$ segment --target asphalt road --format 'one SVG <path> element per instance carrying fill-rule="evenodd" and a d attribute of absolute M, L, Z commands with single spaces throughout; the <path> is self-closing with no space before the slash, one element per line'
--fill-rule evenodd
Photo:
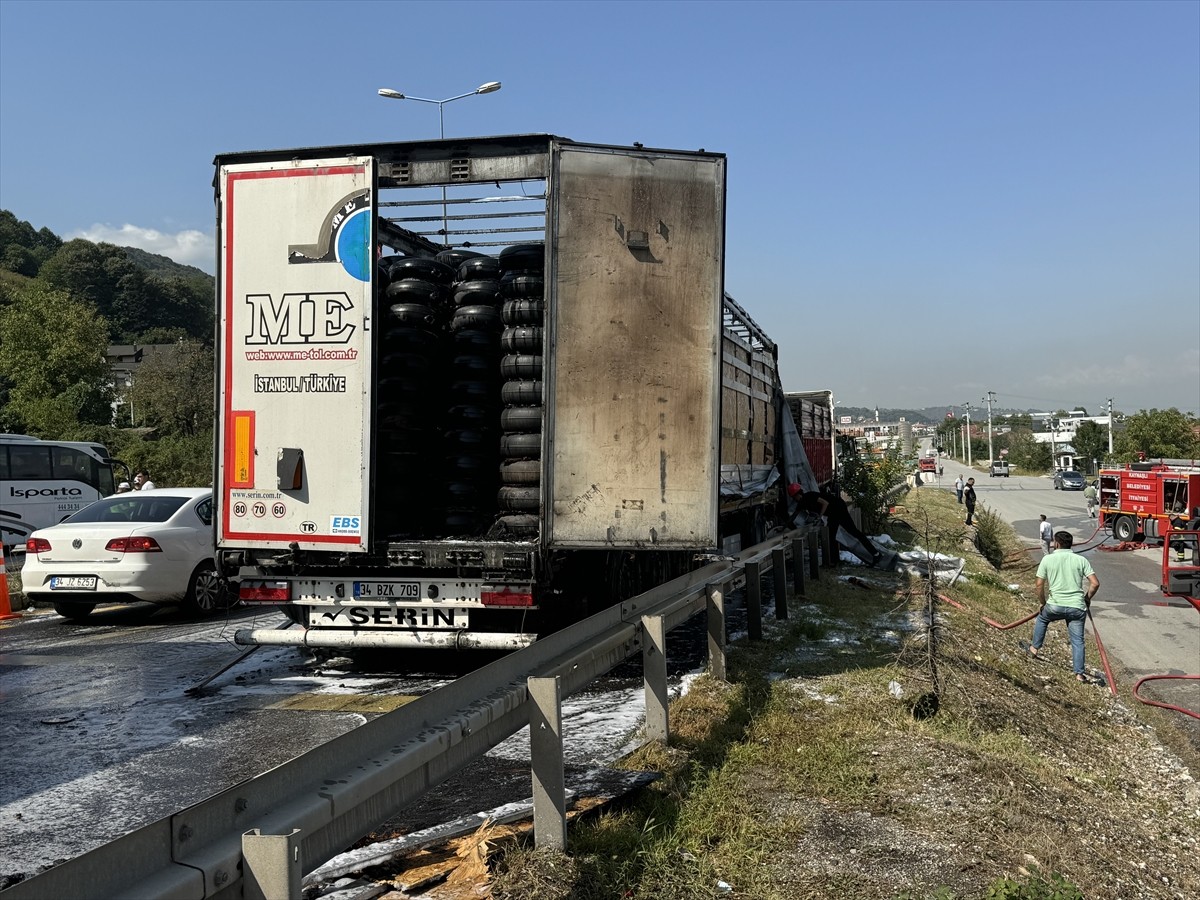
<path fill-rule="evenodd" d="M 1092 606 L 1092 615 L 1106 651 L 1123 665 L 1128 677 L 1118 679 L 1118 686 L 1126 696 L 1136 680 L 1151 674 L 1200 674 L 1200 614 L 1184 600 L 1164 598 L 1159 589 L 1162 552 L 1160 544 L 1141 550 L 1110 552 L 1098 549 L 1087 552 L 1102 586 Z M 1030 556 L 1035 560 L 1041 556 L 1038 528 L 1041 514 L 1046 514 L 1054 529 L 1071 531 L 1076 548 L 1099 544 L 1107 535 L 1097 531 L 1097 520 L 1088 517 L 1082 491 L 1055 491 L 1050 477 L 1016 476 L 993 478 L 951 460 L 941 460 L 944 470 L 940 483 L 918 488 L 952 490 L 956 475 L 973 476 L 979 505 L 986 507 L 1013 526 L 1031 547 Z M 1151 682 L 1140 690 L 1144 696 L 1200 710 L 1200 681 Z M 1099 667 L 1099 660 L 1089 658 L 1088 665 Z"/>

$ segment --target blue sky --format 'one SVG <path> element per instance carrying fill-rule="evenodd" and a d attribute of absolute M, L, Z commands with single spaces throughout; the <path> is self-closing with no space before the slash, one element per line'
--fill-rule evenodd
<path fill-rule="evenodd" d="M 440 99 L 498 79 L 503 90 L 445 105 L 446 135 L 548 132 L 584 141 L 720 151 L 729 155 L 726 287 L 779 344 L 785 389 L 831 389 L 844 405 L 916 407 L 973 403 L 993 390 L 1001 407 L 1098 409 L 1111 396 L 1118 411 L 1172 407 L 1200 412 L 1200 2 L 1168 2 L 543 3 L 67 2 L 0 0 L 0 207 L 55 233 L 143 247 L 213 271 L 212 157 L 226 151 L 437 137 L 437 107 L 378 98 L 380 86 Z"/>

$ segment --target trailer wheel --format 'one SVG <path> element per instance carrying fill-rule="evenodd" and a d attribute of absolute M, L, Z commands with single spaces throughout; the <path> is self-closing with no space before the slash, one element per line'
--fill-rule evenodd
<path fill-rule="evenodd" d="M 544 298 L 544 277 L 539 274 L 531 274 L 508 272 L 501 278 L 501 288 L 504 296 L 514 299 L 520 298 L 539 299 Z"/>
<path fill-rule="evenodd" d="M 481 279 L 493 280 L 499 278 L 501 274 L 501 267 L 498 259 L 490 256 L 477 256 L 463 261 L 458 267 L 458 278 L 462 281 L 467 281 Z"/>
<path fill-rule="evenodd" d="M 417 279 L 441 285 L 447 285 L 454 281 L 456 272 L 454 267 L 434 258 L 416 257 L 399 257 L 388 266 L 389 277 L 394 282 L 400 280 Z"/>
<path fill-rule="evenodd" d="M 507 459 L 539 459 L 541 454 L 541 433 L 515 433 L 501 435 L 501 454 Z"/>
<path fill-rule="evenodd" d="M 501 337 L 501 348 L 508 353 L 541 353 L 543 342 L 543 328 L 539 326 L 517 326 L 506 328 Z"/>
<path fill-rule="evenodd" d="M 501 310 L 501 317 L 504 324 L 509 326 L 520 325 L 541 325 L 544 320 L 545 301 L 537 299 L 518 299 L 505 301 Z"/>
<path fill-rule="evenodd" d="M 541 490 L 539 486 L 504 486 L 499 489 L 497 496 L 500 507 L 505 510 L 522 511 L 536 511 L 540 508 Z"/>
<path fill-rule="evenodd" d="M 539 355 L 512 354 L 506 356 L 501 360 L 500 367 L 501 375 L 507 379 L 538 379 L 542 376 L 543 358 Z"/>
<path fill-rule="evenodd" d="M 542 428 L 542 408 L 535 406 L 517 407 L 502 409 L 500 420 L 500 427 L 503 432 L 516 432 L 521 433 L 540 432 Z"/>
<path fill-rule="evenodd" d="M 501 300 L 500 282 L 493 280 L 473 280 L 459 283 L 454 289 L 454 302 L 456 306 L 483 305 L 500 306 Z"/>
<path fill-rule="evenodd" d="M 1112 530 L 1114 538 L 1119 541 L 1124 542 L 1133 540 L 1137 532 L 1136 523 L 1132 517 L 1128 516 L 1120 516 L 1115 519 L 1112 526 Z"/>
<path fill-rule="evenodd" d="M 541 466 L 540 460 L 516 460 L 503 463 L 500 468 L 500 478 L 502 485 L 531 486 L 540 484 Z"/>
<path fill-rule="evenodd" d="M 521 270 L 544 270 L 545 245 L 541 242 L 512 245 L 501 250 L 499 257 L 499 265 L 504 271 Z"/>
<path fill-rule="evenodd" d="M 507 406 L 537 406 L 543 403 L 543 383 L 539 381 L 506 381 L 501 388 L 501 401 Z"/>

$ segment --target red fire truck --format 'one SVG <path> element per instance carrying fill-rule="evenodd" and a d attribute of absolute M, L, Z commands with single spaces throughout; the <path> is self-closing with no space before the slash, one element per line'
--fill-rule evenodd
<path fill-rule="evenodd" d="M 1118 541 L 1131 541 L 1140 533 L 1146 537 L 1160 539 L 1173 527 L 1180 528 L 1191 518 L 1193 509 L 1200 506 L 1200 464 L 1196 461 L 1160 460 L 1134 463 L 1118 468 L 1101 468 L 1099 475 L 1099 521 Z"/>

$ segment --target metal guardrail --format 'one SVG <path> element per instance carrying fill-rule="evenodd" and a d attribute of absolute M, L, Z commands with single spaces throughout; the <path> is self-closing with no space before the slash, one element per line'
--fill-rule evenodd
<path fill-rule="evenodd" d="M 725 596 L 731 590 L 746 585 L 750 638 L 761 637 L 760 580 L 766 570 L 774 574 L 777 618 L 786 618 L 786 556 L 791 551 L 795 593 L 804 594 L 803 547 L 808 546 L 809 577 L 818 578 L 818 540 L 828 557 L 827 528 L 791 531 L 747 550 L 737 557 L 719 560 L 562 630 L 311 750 L 293 760 L 3 891 L 4 900 L 119 898 L 173 898 L 300 897 L 300 877 L 342 851 L 410 803 L 525 726 L 531 725 L 535 839 L 539 846 L 564 847 L 566 831 L 560 702 L 639 651 L 644 655 L 647 739 L 664 741 L 669 734 L 665 634 L 707 608 L 710 669 L 715 677 L 725 679 Z"/>

